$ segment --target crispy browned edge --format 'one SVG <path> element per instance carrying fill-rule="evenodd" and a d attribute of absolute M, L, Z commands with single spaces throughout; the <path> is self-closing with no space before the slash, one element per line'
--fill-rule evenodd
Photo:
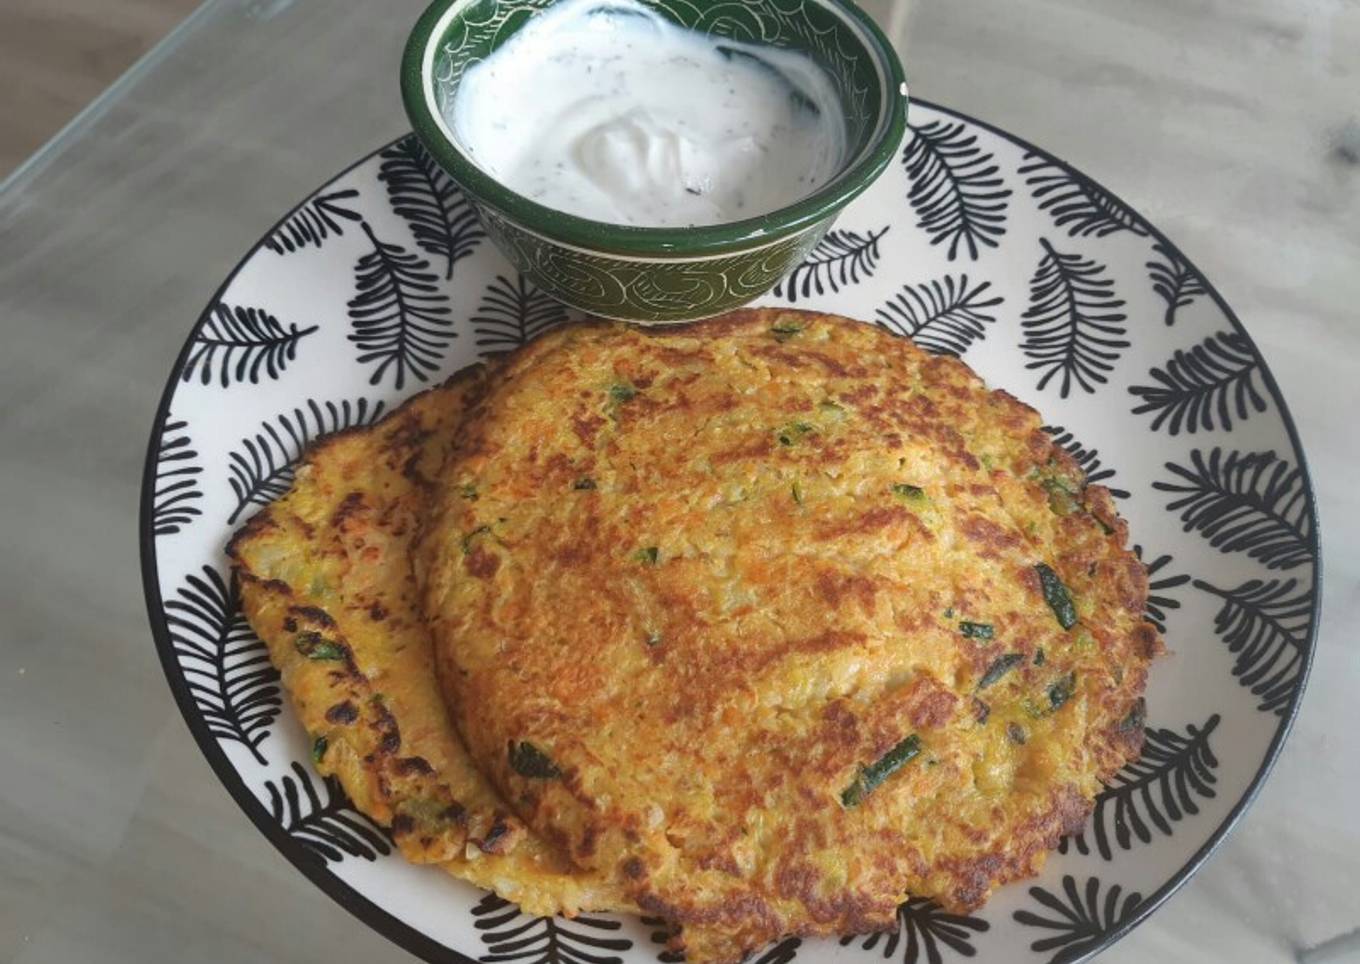
<path fill-rule="evenodd" d="M 1050 811 L 1031 819 L 1022 829 L 1033 844 L 1004 858 L 992 853 L 952 869 L 963 883 L 945 904 L 948 910 L 963 912 L 982 904 L 993 886 L 1030 876 L 1032 862 L 1037 853 L 1054 849 L 1064 835 L 1080 832 L 1095 802 L 1071 793 L 1055 795 Z M 794 316 L 847 326 L 870 324 L 834 314 L 794 308 L 743 308 L 715 317 L 677 325 L 633 327 L 647 335 L 720 336 L 767 325 L 769 318 Z M 1134 583 L 1124 587 L 1124 601 L 1131 608 L 1144 609 L 1149 591 L 1146 567 L 1127 549 L 1128 525 L 1118 513 L 1108 488 L 1085 482 L 1083 497 L 1091 514 L 1114 532 L 1121 552 L 1137 563 Z M 1136 720 L 1135 726 L 1112 725 L 1104 735 L 1117 754 L 1098 774 L 1102 781 L 1108 780 L 1121 766 L 1138 758 L 1143 748 L 1142 694 L 1146 681 L 1145 673 L 1128 718 Z M 326 446 L 351 434 L 373 431 L 401 415 L 404 405 L 430 392 L 449 388 L 478 373 L 485 362 L 476 362 L 460 370 L 443 383 L 421 391 L 372 424 L 344 429 L 313 442 L 299 459 L 299 465 L 311 462 Z M 568 329 L 610 328 L 622 323 L 599 319 L 587 319 L 548 330 L 513 351 L 487 356 L 503 370 L 532 357 Z M 1134 640 L 1150 660 L 1165 651 L 1160 637 L 1152 625 L 1143 621 L 1134 629 Z M 227 555 L 235 561 L 237 543 L 261 527 L 273 524 L 269 507 L 264 507 L 234 534 L 227 546 Z M 1049 439 L 1046 456 L 1085 481 L 1086 474 L 1077 461 L 1057 443 Z M 1002 389 L 987 389 L 1037 416 L 1037 411 Z M 863 931 L 893 926 L 896 922 L 865 919 Z M 950 358 L 946 361 L 975 374 L 961 359 Z M 667 907 L 642 908 L 666 916 Z M 475 412 L 480 397 L 469 401 L 468 412 Z"/>
<path fill-rule="evenodd" d="M 363 766 L 335 772 L 348 794 L 364 815 L 389 828 L 404 856 L 413 863 L 431 863 L 457 859 L 465 842 L 475 834 L 486 853 L 504 853 L 524 836 L 522 823 L 506 814 L 503 820 L 498 814 L 487 827 L 471 827 L 460 802 L 448 793 L 420 756 L 400 758 L 401 736 L 398 722 L 386 708 L 365 697 L 371 688 L 355 665 L 347 643 L 344 676 L 351 699 L 345 701 L 367 725 L 359 728 L 355 741 L 363 746 Z M 274 517 L 275 502 L 260 509 L 234 533 L 224 550 L 232 565 L 232 579 L 239 585 L 247 582 L 288 601 L 291 621 L 323 633 L 336 625 L 327 611 L 311 605 L 300 605 L 292 586 L 277 580 L 262 580 L 249 571 L 239 549 L 250 539 L 281 524 Z M 411 818 L 396 811 L 390 792 L 392 779 L 430 783 L 433 797 L 449 796 L 450 832 L 435 838 L 414 833 Z M 308 465 L 348 438 L 389 428 L 408 416 L 410 404 L 431 393 L 455 388 L 483 373 L 483 363 L 465 366 L 441 384 L 422 390 L 371 424 L 354 426 L 320 437 L 308 445 L 298 460 L 299 467 Z M 414 484 L 428 489 L 428 482 L 413 472 L 408 464 L 402 471 Z M 370 779 L 360 780 L 360 770 Z"/>
<path fill-rule="evenodd" d="M 1017 827 L 1017 837 L 1026 844 L 1005 854 L 987 854 L 951 862 L 946 868 L 957 884 L 938 898 L 947 910 L 964 912 L 982 904 L 994 886 L 1033 875 L 1036 857 L 1055 848 L 1063 836 L 1080 831 L 1095 802 L 1071 790 L 1054 792 L 1048 809 Z M 1128 524 L 1118 515 L 1108 488 L 1090 483 L 1078 462 L 1046 433 L 1035 431 L 1029 440 L 1029 454 L 1039 465 L 1051 461 L 1072 477 L 1082 481 L 1082 500 L 1088 512 L 1109 530 L 1115 546 L 1111 555 L 1125 563 L 1116 594 L 1131 612 L 1143 613 L 1148 595 L 1147 570 L 1128 547 Z M 1146 686 L 1146 666 L 1142 664 L 1136 682 L 1122 695 L 1129 701 L 1099 734 L 1092 734 L 1092 746 L 1102 748 L 1097 776 L 1104 781 L 1141 753 L 1143 741 L 1143 692 Z M 845 327 L 868 324 L 833 314 L 790 308 L 744 309 L 689 324 L 641 329 L 644 335 L 679 335 L 693 337 L 716 337 L 740 332 L 763 331 L 776 319 L 797 318 Z M 539 338 L 508 356 L 506 378 L 516 377 L 530 369 L 536 354 L 548 352 L 558 343 L 554 338 Z M 721 909 L 698 917 L 644 896 L 644 910 L 692 925 L 720 925 Z M 1160 638 L 1152 625 L 1140 620 L 1128 633 L 1134 651 L 1150 660 L 1163 650 Z M 1042 422 L 1038 411 L 1003 390 L 986 387 L 982 388 L 1012 409 Z M 954 357 L 930 356 L 931 363 L 953 366 L 981 381 L 966 363 Z M 860 929 L 868 930 L 893 923 L 863 916 Z M 588 322 L 578 327 L 611 326 L 611 322 Z"/>

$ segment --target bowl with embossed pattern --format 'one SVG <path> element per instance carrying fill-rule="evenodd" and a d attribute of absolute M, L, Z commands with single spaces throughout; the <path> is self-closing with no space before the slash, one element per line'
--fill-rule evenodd
<path fill-rule="evenodd" d="M 900 60 L 878 28 L 855 4 L 838 0 L 743 0 L 739 4 L 717 0 L 646 0 L 646 5 L 667 21 L 714 38 L 769 46 L 805 54 L 830 78 L 845 121 L 846 150 L 836 174 L 809 195 L 767 213 L 722 223 L 687 227 L 642 227 L 592 220 L 549 207 L 515 191 L 474 161 L 447 118 L 466 71 L 491 55 L 553 3 L 546 0 L 435 0 L 416 24 L 406 47 L 401 68 L 401 93 L 417 138 L 467 197 L 490 238 L 519 269 L 560 302 L 591 314 L 644 323 L 681 322 L 714 315 L 741 306 L 765 293 L 804 259 L 846 206 L 880 175 L 901 144 L 906 124 L 906 85 Z"/>

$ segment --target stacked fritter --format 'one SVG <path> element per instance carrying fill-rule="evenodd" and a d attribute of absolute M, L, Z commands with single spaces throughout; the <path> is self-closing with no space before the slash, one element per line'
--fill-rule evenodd
<path fill-rule="evenodd" d="M 280 668 L 324 773 L 336 773 L 360 810 L 389 827 L 405 855 L 493 889 L 532 912 L 634 909 L 666 918 L 692 961 L 729 962 L 781 935 L 849 933 L 888 927 L 905 896 L 931 896 L 951 910 L 976 907 L 999 882 L 1034 874 L 1062 834 L 1079 829 L 1100 783 L 1140 750 L 1145 672 L 1161 641 L 1142 617 L 1147 580 L 1109 499 L 1041 429 L 1037 413 L 1002 392 L 990 392 L 960 360 L 928 355 L 875 327 L 831 316 L 761 309 L 661 331 L 605 323 L 565 327 L 413 400 L 375 426 L 328 439 L 309 455 L 288 495 L 253 519 L 231 544 L 248 616 Z"/>

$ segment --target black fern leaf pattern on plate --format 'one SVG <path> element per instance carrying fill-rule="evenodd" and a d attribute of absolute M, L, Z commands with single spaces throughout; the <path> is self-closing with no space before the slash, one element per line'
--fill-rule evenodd
<path fill-rule="evenodd" d="M 1040 209 L 1051 215 L 1057 227 L 1066 229 L 1071 237 L 1103 237 L 1116 232 L 1125 231 L 1144 237 L 1149 233 L 1140 218 L 1124 204 L 1082 176 L 1062 165 L 1028 152 L 1019 169 Z"/>
<path fill-rule="evenodd" d="M 1154 431 L 1165 426 L 1172 436 L 1184 430 L 1192 435 L 1201 429 L 1231 431 L 1235 418 L 1242 422 L 1253 412 L 1266 412 L 1267 403 L 1260 379 L 1260 361 L 1250 343 L 1244 336 L 1231 332 L 1222 332 L 1209 337 L 1189 351 L 1177 350 L 1164 367 L 1153 367 L 1148 375 L 1156 384 L 1129 387 L 1129 392 L 1142 400 L 1133 410 L 1134 414 L 1154 413 L 1151 426 Z"/>
<path fill-rule="evenodd" d="M 347 303 L 352 330 L 348 338 L 360 349 L 359 363 L 375 365 L 369 381 L 376 386 L 391 370 L 397 390 L 404 388 L 409 376 L 426 382 L 442 361 L 446 347 L 455 338 L 447 294 L 441 290 L 427 260 L 407 251 L 404 247 L 379 240 L 367 224 L 362 225 L 373 249 L 361 256 L 355 267 L 356 296 Z"/>
<path fill-rule="evenodd" d="M 229 583 L 211 566 L 204 566 L 201 575 L 189 574 L 173 598 L 164 603 L 165 617 L 180 670 L 202 720 L 218 740 L 235 742 L 247 748 L 260 765 L 266 762 L 259 749 L 282 706 L 278 673 L 270 661 L 265 644 L 253 633 L 240 607 L 240 597 L 234 581 Z"/>
<path fill-rule="evenodd" d="M 1025 336 L 1020 348 L 1031 360 L 1025 367 L 1042 373 L 1036 389 L 1042 390 L 1057 377 L 1061 397 L 1068 397 L 1074 384 L 1090 394 L 1107 381 L 1107 376 L 1129 342 L 1125 340 L 1123 301 L 1116 296 L 1104 266 L 1077 253 L 1060 253 L 1045 239 L 1039 239 L 1044 253 L 1030 283 L 1030 304 L 1021 319 Z"/>
<path fill-rule="evenodd" d="M 485 236 L 471 206 L 457 186 L 412 134 L 382 150 L 379 178 L 385 185 L 394 212 L 407 221 L 418 245 L 432 257 L 442 260 L 443 276 L 446 280 L 452 277 L 454 264 L 472 253 Z"/>
<path fill-rule="evenodd" d="M 264 506 L 285 494 L 293 481 L 295 464 L 307 446 L 322 437 L 348 428 L 370 424 L 379 418 L 385 406 L 381 401 L 374 403 L 362 398 L 355 401 L 346 400 L 319 403 L 309 398 L 304 405 L 262 423 L 259 431 L 243 439 L 238 448 L 229 454 L 229 483 L 236 499 L 236 504 L 227 522 L 234 525 L 250 505 Z"/>
<path fill-rule="evenodd" d="M 792 936 L 769 946 L 759 954 L 748 959 L 744 964 L 788 964 L 796 958 L 798 950 L 802 944 L 802 939 Z"/>
<path fill-rule="evenodd" d="M 477 958 L 487 964 L 514 962 L 518 964 L 622 964 L 621 954 L 631 948 L 632 940 L 616 935 L 622 925 L 618 920 L 583 914 L 571 919 L 560 917 L 534 917 L 522 913 L 517 906 L 493 894 L 488 894 L 473 908 L 474 926 L 487 950 Z"/>
<path fill-rule="evenodd" d="M 300 763 L 292 761 L 292 776 L 285 775 L 277 782 L 270 780 L 265 783 L 270 813 L 278 824 L 310 854 L 326 863 L 338 862 L 347 855 L 371 861 L 391 853 L 392 847 L 385 832 L 354 808 L 335 777 L 326 777 L 320 782 L 324 796 L 317 790 L 312 774 Z"/>
<path fill-rule="evenodd" d="M 196 333 L 181 375 L 182 381 L 189 383 L 197 373 L 202 384 L 207 385 L 216 379 L 223 389 L 242 382 L 258 383 L 262 370 L 271 379 L 278 379 L 289 363 L 296 359 L 299 341 L 318 330 L 316 325 L 300 329 L 294 322 L 286 327 L 278 318 L 261 308 L 215 304 L 210 316 Z"/>
<path fill-rule="evenodd" d="M 1249 580 L 1232 589 L 1223 589 L 1201 580 L 1195 580 L 1195 586 L 1220 600 L 1221 605 L 1214 619 L 1215 631 L 1235 657 L 1232 673 L 1259 700 L 1258 709 L 1283 715 L 1292 703 L 1298 688 L 1309 643 L 1313 603 L 1313 589 L 1292 579 Z"/>
<path fill-rule="evenodd" d="M 1245 552 L 1271 569 L 1290 569 L 1311 562 L 1312 519 L 1307 482 L 1302 472 L 1270 451 L 1249 453 L 1234 451 L 1226 454 L 1217 446 L 1206 455 L 1203 450 L 1192 450 L 1190 466 L 1166 463 L 1175 480 L 1154 482 L 1152 488 L 1174 495 L 1167 508 L 1180 514 L 1184 532 L 1196 531 L 1223 553 Z"/>
<path fill-rule="evenodd" d="M 1190 582 L 1190 576 L 1183 574 L 1171 575 L 1162 573 L 1173 561 L 1171 555 L 1163 554 L 1148 563 L 1141 545 L 1135 544 L 1134 549 L 1137 556 L 1144 564 L 1149 578 L 1149 591 L 1144 616 L 1145 620 L 1155 626 L 1159 633 L 1165 634 L 1168 611 L 1179 609 L 1181 602 L 1169 593 Z"/>
<path fill-rule="evenodd" d="M 653 929 L 650 935 L 652 943 L 664 947 L 655 957 L 663 964 L 680 964 L 686 959 L 684 953 L 664 948 L 674 933 L 670 925 L 662 918 L 646 916 L 640 918 L 642 924 Z M 747 958 L 742 964 L 788 964 L 797 957 L 797 952 L 802 943 L 801 938 L 791 937 L 768 946 L 759 954 Z"/>
<path fill-rule="evenodd" d="M 680 964 L 685 961 L 685 953 L 678 951 L 670 950 L 666 946 L 675 933 L 675 929 L 663 918 L 643 915 L 639 921 L 645 926 L 651 928 L 650 937 L 653 944 L 663 946 L 656 956 L 662 964 Z"/>
<path fill-rule="evenodd" d="M 927 898 L 910 898 L 897 908 L 898 927 L 894 930 L 863 935 L 848 935 L 839 939 L 842 946 L 858 943 L 861 950 L 880 951 L 885 960 L 893 959 L 900 953 L 901 964 L 943 964 L 946 958 L 942 948 L 947 948 L 962 958 L 972 958 L 978 952 L 971 942 L 977 934 L 987 931 L 991 925 L 981 918 L 945 912 L 934 900 Z"/>
<path fill-rule="evenodd" d="M 1114 498 L 1125 499 L 1131 494 L 1126 490 L 1114 486 L 1110 483 L 1116 474 L 1115 470 L 1102 464 L 1097 448 L 1087 449 L 1063 426 L 1046 426 L 1042 429 L 1053 437 L 1053 441 L 1073 457 L 1085 474 L 1088 483 L 1105 485 Z"/>
<path fill-rule="evenodd" d="M 935 354 L 962 355 L 973 342 L 985 338 L 986 326 L 996 321 L 993 310 L 1004 301 L 999 295 L 989 295 L 990 282 L 970 284 L 967 274 L 950 275 L 921 284 L 907 285 L 876 312 L 879 324 L 897 334 L 910 338 L 922 348 Z"/>
<path fill-rule="evenodd" d="M 1113 860 L 1115 848 L 1129 851 L 1136 843 L 1149 844 L 1154 838 L 1154 830 L 1165 836 L 1173 835 L 1173 824 L 1199 812 L 1199 800 L 1215 798 L 1218 762 L 1209 742 L 1221 719 L 1213 713 L 1201 727 L 1191 723 L 1183 734 L 1167 729 L 1147 728 L 1141 757 L 1122 768 L 1098 795 L 1090 823 L 1079 835 L 1062 839 L 1058 852 L 1066 854 L 1071 846 L 1084 856 L 1090 852 L 1089 836 L 1103 860 Z"/>
<path fill-rule="evenodd" d="M 861 280 L 872 276 L 880 257 L 879 242 L 889 232 L 889 225 L 877 231 L 869 230 L 864 233 L 854 231 L 832 229 L 816 244 L 805 260 L 775 286 L 773 294 L 793 302 L 829 292 L 836 293 L 846 286 L 858 284 Z"/>
<path fill-rule="evenodd" d="M 197 462 L 198 455 L 187 432 L 187 422 L 174 419 L 173 415 L 168 415 L 160 436 L 157 452 L 152 512 L 152 529 L 157 536 L 177 533 L 203 512 L 195 503 L 204 497 L 199 485 L 202 468 Z"/>
<path fill-rule="evenodd" d="M 979 258 L 980 246 L 997 247 L 1006 229 L 1006 213 L 1012 191 L 1006 187 L 993 156 L 978 145 L 979 135 L 965 123 L 939 120 L 912 129 L 912 137 L 904 152 L 903 161 L 910 184 L 908 199 L 918 217 L 917 226 L 925 231 L 935 245 L 947 245 L 947 259 L 955 260 L 962 244 L 971 260 Z"/>
<path fill-rule="evenodd" d="M 1198 272 L 1172 248 L 1163 242 L 1153 244 L 1154 258 L 1146 263 L 1153 289 L 1166 305 L 1164 321 L 1167 326 L 1174 325 L 1178 310 L 1189 305 L 1197 298 L 1207 293 L 1207 287 Z"/>
<path fill-rule="evenodd" d="M 517 273 L 513 282 L 504 275 L 498 275 L 485 291 L 476 313 L 470 319 L 475 332 L 477 348 L 493 351 L 510 350 L 523 344 L 550 328 L 567 320 L 568 314 L 565 307 L 535 285 L 525 275 Z"/>
<path fill-rule="evenodd" d="M 1125 894 L 1121 885 L 1110 885 L 1101 897 L 1102 883 L 1097 877 L 1089 877 L 1081 889 L 1072 875 L 1064 875 L 1062 882 L 1062 895 L 1055 894 L 1042 887 L 1031 887 L 1028 892 L 1040 906 L 1040 911 L 1021 910 L 1014 912 L 1013 917 L 1021 925 L 1053 932 L 1050 936 L 1035 939 L 1030 945 L 1031 950 L 1040 953 L 1054 952 L 1048 964 L 1066 964 L 1101 946 L 1108 935 L 1135 917 L 1142 904 L 1142 895 L 1136 891 Z"/>
<path fill-rule="evenodd" d="M 343 189 L 314 197 L 307 202 L 265 239 L 264 246 L 276 254 L 287 254 L 308 246 L 320 248 L 328 237 L 343 235 L 344 223 L 361 221 L 363 216 L 344 204 L 358 197 L 359 193 L 356 189 Z"/>

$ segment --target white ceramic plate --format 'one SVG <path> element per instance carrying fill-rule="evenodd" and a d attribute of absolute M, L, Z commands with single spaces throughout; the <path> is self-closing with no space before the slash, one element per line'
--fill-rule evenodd
<path fill-rule="evenodd" d="M 946 109 L 915 102 L 901 159 L 847 211 L 810 259 L 762 303 L 805 306 L 876 321 L 933 350 L 961 354 L 985 379 L 1036 406 L 1091 476 L 1113 489 L 1153 579 L 1147 617 L 1163 627 L 1172 653 L 1151 671 L 1145 755 L 1106 789 L 1083 836 L 1066 841 L 1039 879 L 1002 888 L 976 917 L 947 916 L 926 900 L 902 905 L 897 933 L 837 940 L 787 941 L 764 952 L 762 964 L 893 961 L 1072 961 L 1091 955 L 1126 933 L 1187 879 L 1238 819 L 1268 773 L 1295 714 L 1311 660 L 1319 599 L 1315 506 L 1296 432 L 1273 378 L 1237 318 L 1186 256 L 1118 198 L 1038 149 Z M 456 190 L 409 137 L 364 158 L 295 209 L 245 257 L 195 325 L 170 377 L 151 436 L 142 504 L 142 565 L 152 626 L 169 683 L 202 750 L 229 791 L 266 836 L 312 880 L 366 922 L 428 961 L 600 964 L 655 961 L 661 951 L 654 928 L 629 919 L 535 920 L 436 869 L 406 865 L 381 831 L 349 808 L 336 784 L 313 775 L 304 733 L 287 709 L 263 648 L 241 617 L 221 550 L 230 531 L 290 484 L 292 464 L 305 444 L 327 432 L 365 422 L 487 352 L 512 347 L 567 316 L 484 240 Z"/>

